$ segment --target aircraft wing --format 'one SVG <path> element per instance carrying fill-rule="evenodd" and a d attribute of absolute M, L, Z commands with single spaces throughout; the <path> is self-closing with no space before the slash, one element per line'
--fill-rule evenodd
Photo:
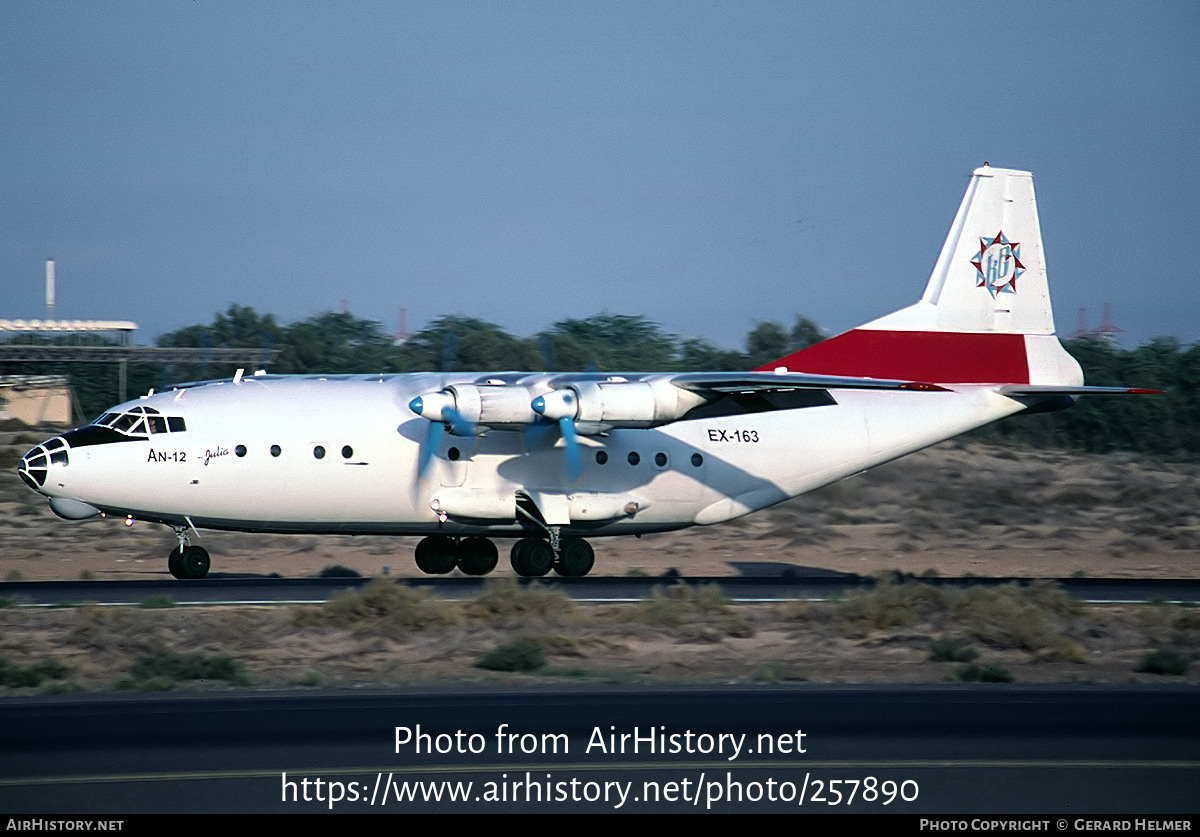
<path fill-rule="evenodd" d="M 677 387 L 702 395 L 715 396 L 730 394 L 777 393 L 803 390 L 858 389 L 863 390 L 948 391 L 944 388 L 930 383 L 911 381 L 810 374 L 789 372 L 784 373 L 764 372 L 733 372 L 729 373 L 680 373 L 669 378 L 670 383 Z"/>

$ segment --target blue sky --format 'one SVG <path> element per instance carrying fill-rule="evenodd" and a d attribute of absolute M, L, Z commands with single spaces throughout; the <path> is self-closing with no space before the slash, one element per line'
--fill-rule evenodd
<path fill-rule="evenodd" d="M 341 306 L 393 330 L 402 305 L 412 331 L 441 314 L 474 315 L 526 336 L 564 318 L 607 312 L 646 315 L 671 332 L 735 348 L 757 321 L 809 316 L 830 333 L 845 330 L 918 298 L 973 168 L 982 162 L 1034 171 L 1058 329 L 1070 334 L 1082 306 L 1094 325 L 1106 300 L 1129 348 L 1160 334 L 1200 341 L 1200 305 L 1186 257 L 1200 217 L 1200 3 L 491 2 L 49 2 L 0 3 L 0 317 L 42 317 L 44 258 L 57 258 L 59 317 L 135 320 L 140 344 L 240 303 L 290 322 Z"/>

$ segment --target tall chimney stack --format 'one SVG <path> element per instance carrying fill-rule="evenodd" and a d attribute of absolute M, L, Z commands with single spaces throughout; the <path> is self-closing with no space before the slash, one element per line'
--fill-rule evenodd
<path fill-rule="evenodd" d="M 46 265 L 46 298 L 47 318 L 52 320 L 54 318 L 55 296 L 55 263 L 53 258 L 47 258 Z"/>

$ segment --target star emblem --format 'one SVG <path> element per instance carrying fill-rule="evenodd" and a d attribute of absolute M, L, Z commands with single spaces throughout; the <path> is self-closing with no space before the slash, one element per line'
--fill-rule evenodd
<path fill-rule="evenodd" d="M 1016 293 L 1016 281 L 1026 270 L 1020 258 L 1020 242 L 1010 242 L 1001 230 L 991 239 L 980 237 L 980 247 L 978 255 L 970 262 L 978 272 L 976 287 L 985 287 L 994 299 L 999 293 Z"/>

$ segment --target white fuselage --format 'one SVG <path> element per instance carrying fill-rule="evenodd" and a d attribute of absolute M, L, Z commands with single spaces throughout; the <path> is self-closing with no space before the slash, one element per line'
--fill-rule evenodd
<path fill-rule="evenodd" d="M 430 424 L 407 406 L 414 397 L 457 382 L 478 381 L 481 375 L 463 374 L 248 378 L 189 387 L 144 397 L 112 409 L 116 412 L 142 407 L 183 420 L 187 430 L 69 447 L 67 464 L 50 464 L 42 493 L 89 505 L 106 513 L 173 524 L 246 531 L 520 536 L 525 530 L 517 510 L 518 497 L 533 501 L 548 523 L 574 534 L 611 535 L 661 531 L 728 520 L 803 493 L 1022 409 L 1022 405 L 983 386 L 938 392 L 830 390 L 835 404 L 678 421 L 647 429 L 613 429 L 606 434 L 579 437 L 582 467 L 573 477 L 566 463 L 564 440 L 553 422 L 518 429 L 491 429 L 476 437 L 438 433 L 432 463 L 421 473 L 422 447 L 431 443 Z M 528 375 L 518 380 L 535 388 L 548 376 Z"/>

